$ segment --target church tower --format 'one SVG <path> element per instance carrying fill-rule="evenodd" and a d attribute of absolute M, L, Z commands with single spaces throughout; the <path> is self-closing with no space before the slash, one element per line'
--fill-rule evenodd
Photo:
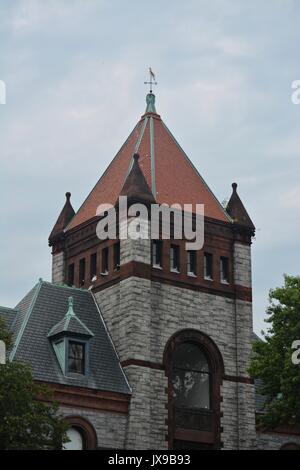
<path fill-rule="evenodd" d="M 222 207 L 156 111 L 155 96 L 151 91 L 146 98 L 146 111 L 78 211 L 74 212 L 70 202 L 70 194 L 49 239 L 53 257 L 53 282 L 64 283 L 92 291 L 101 311 L 132 390 L 127 426 L 126 449 L 254 449 L 256 444 L 254 386 L 247 371 L 251 351 L 252 324 L 251 244 L 255 228 L 238 195 L 236 183 L 226 210 Z M 165 239 L 162 229 L 155 241 L 148 237 L 136 239 L 120 237 L 123 222 L 117 225 L 117 239 L 98 239 L 96 231 L 100 217 L 97 211 L 100 204 L 110 204 L 120 213 L 119 195 L 127 197 L 129 207 L 140 202 L 149 209 L 155 204 L 204 205 L 204 246 L 198 250 L 186 250 L 186 240 L 175 237 L 175 214 L 170 218 L 171 236 Z M 141 221 L 149 231 L 151 215 Z M 191 217 L 195 224 L 195 214 L 192 208 Z"/>

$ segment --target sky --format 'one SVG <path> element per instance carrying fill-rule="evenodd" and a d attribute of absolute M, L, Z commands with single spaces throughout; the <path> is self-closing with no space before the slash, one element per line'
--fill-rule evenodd
<path fill-rule="evenodd" d="M 252 251 L 253 267 L 254 328 L 257 333 L 266 328 L 264 321 L 269 289 L 283 284 L 283 274 L 300 275 L 299 233 L 300 225 L 300 163 L 300 107 L 291 102 L 292 82 L 300 79 L 299 47 L 300 41 L 300 3 L 296 0 L 177 0 L 168 1 L 115 0 L 0 0 L 0 80 L 5 81 L 7 92 L 6 105 L 0 105 L 0 196 L 2 202 L 0 212 L 0 305 L 13 307 L 40 278 L 51 280 L 51 251 L 46 241 L 64 203 L 66 191 L 71 191 L 73 208 L 78 208 L 117 152 L 145 110 L 147 69 L 151 66 L 157 77 L 158 85 L 155 90 L 157 111 L 220 201 L 230 198 L 232 181 L 239 183 L 238 191 L 257 229 Z"/>

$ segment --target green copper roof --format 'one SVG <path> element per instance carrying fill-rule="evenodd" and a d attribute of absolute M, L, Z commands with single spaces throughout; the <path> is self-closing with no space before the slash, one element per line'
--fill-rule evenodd
<path fill-rule="evenodd" d="M 86 326 L 76 315 L 73 309 L 73 297 L 68 297 L 68 310 L 66 314 L 62 320 L 58 323 L 52 327 L 48 334 L 48 337 L 52 337 L 62 333 L 72 333 L 90 337 L 95 336 Z"/>
<path fill-rule="evenodd" d="M 146 97 L 146 101 L 147 105 L 145 114 L 146 113 L 152 113 L 157 114 L 155 106 L 155 95 L 152 93 L 148 93 Z"/>

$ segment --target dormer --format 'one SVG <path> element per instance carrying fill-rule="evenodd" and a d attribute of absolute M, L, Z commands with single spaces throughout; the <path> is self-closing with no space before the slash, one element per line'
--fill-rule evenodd
<path fill-rule="evenodd" d="M 60 322 L 53 326 L 47 336 L 51 342 L 55 354 L 58 362 L 63 374 L 70 377 L 87 376 L 89 369 L 89 342 L 94 335 L 80 319 L 75 313 L 73 307 L 73 297 L 69 297 L 68 302 L 68 310 L 66 314 Z"/>

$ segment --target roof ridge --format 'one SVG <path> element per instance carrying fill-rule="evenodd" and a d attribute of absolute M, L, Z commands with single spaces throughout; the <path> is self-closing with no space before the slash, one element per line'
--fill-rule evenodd
<path fill-rule="evenodd" d="M 38 284 L 35 285 L 34 289 L 36 289 L 32 298 L 29 306 L 24 319 L 23 321 L 12 350 L 10 354 L 9 355 L 9 360 L 12 361 L 16 353 L 22 337 L 23 335 L 29 319 L 34 307 L 37 298 L 43 284 L 43 280 L 39 280 Z"/>
<path fill-rule="evenodd" d="M 134 162 L 134 155 L 138 153 L 139 148 L 145 132 L 149 120 L 149 116 L 145 116 L 139 121 L 140 123 L 143 119 L 144 121 L 144 123 L 141 129 L 141 131 L 136 143 L 133 154 L 130 161 L 127 173 L 125 176 L 123 184 L 124 185 L 126 180 L 132 169 Z"/>

